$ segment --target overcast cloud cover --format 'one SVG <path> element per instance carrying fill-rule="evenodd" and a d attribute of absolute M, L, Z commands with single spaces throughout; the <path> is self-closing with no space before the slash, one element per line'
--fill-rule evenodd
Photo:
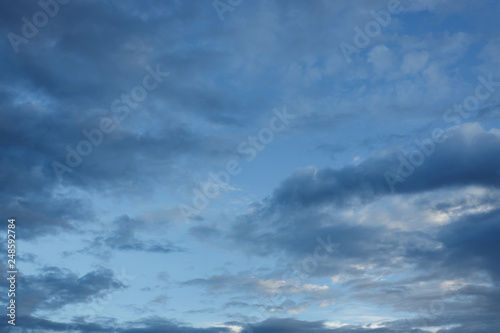
<path fill-rule="evenodd" d="M 129 333 L 163 332 L 422 333 L 496 333 L 500 331 L 500 34 L 499 0 L 270 0 L 136 0 L 0 1 L 0 205 L 7 244 L 7 218 L 16 217 L 17 264 L 16 327 L 9 324 L 4 313 L 0 328 L 1 332 L 106 332 Z M 0 299 L 5 314 L 9 284 L 4 277 Z M 0 269 L 7 274 L 6 244 L 1 255 Z"/>

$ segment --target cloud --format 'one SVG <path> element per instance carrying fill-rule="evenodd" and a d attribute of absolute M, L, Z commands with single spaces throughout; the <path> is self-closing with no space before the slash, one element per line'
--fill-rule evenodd
<path fill-rule="evenodd" d="M 327 203 L 342 206 L 358 202 L 367 202 L 375 200 L 380 196 L 392 194 L 385 178 L 386 171 L 392 171 L 396 175 L 401 162 L 396 159 L 398 155 L 408 159 L 407 154 L 383 152 L 375 154 L 357 165 L 349 165 L 338 169 L 326 168 L 318 170 L 313 168 L 303 169 L 296 172 L 283 181 L 279 187 L 274 190 L 272 195 L 264 201 L 264 210 L 270 212 L 281 207 L 295 209 L 321 205 Z M 396 185 L 397 193 L 415 193 L 450 187 L 473 185 L 498 188 L 500 186 L 497 168 L 500 163 L 500 136 L 496 130 L 486 131 L 476 124 L 466 124 L 459 128 L 448 132 L 449 138 L 443 143 L 434 144 L 436 150 L 428 157 L 421 153 L 425 160 L 404 181 Z"/>
<path fill-rule="evenodd" d="M 465 216 L 461 221 L 443 227 L 438 237 L 445 245 L 448 251 L 445 261 L 445 265 L 456 271 L 462 271 L 461 275 L 471 273 L 470 268 L 481 269 L 489 272 L 495 281 L 500 281 L 500 264 L 497 259 L 497 256 L 500 252 L 500 246 L 496 240 L 496 236 L 500 230 L 500 211 L 498 209 L 487 213 L 483 213 Z"/>
<path fill-rule="evenodd" d="M 201 287 L 207 290 L 208 294 L 219 297 L 222 295 L 233 295 L 233 300 L 225 303 L 223 309 L 246 308 L 251 308 L 271 314 L 281 313 L 288 314 L 297 314 L 314 305 L 321 306 L 327 303 L 335 303 L 335 293 L 326 285 L 315 284 L 312 282 L 304 282 L 293 280 L 288 281 L 253 275 L 248 272 L 240 272 L 237 274 L 230 274 L 214 275 L 207 278 L 199 278 L 183 282 L 181 286 L 192 286 Z"/>
<path fill-rule="evenodd" d="M 497 255 L 500 143 L 497 93 L 466 120 L 482 124 L 469 123 L 446 131 L 447 139 L 421 155 L 412 150 L 424 149 L 412 139 L 442 119 L 445 108 L 473 92 L 480 74 L 498 79 L 498 0 L 480 4 L 463 0 L 403 0 L 404 8 L 347 64 L 338 44 L 353 41 L 356 27 L 363 29 L 375 13 L 387 8 L 388 0 L 358 1 L 247 1 L 228 13 L 222 23 L 210 2 L 89 0 L 59 5 L 59 12 L 15 53 L 7 37 L 0 40 L 0 132 L 0 209 L 18 220 L 17 235 L 31 247 L 36 245 L 36 238 L 54 234 L 73 245 L 85 242 L 88 246 L 76 252 L 60 251 L 84 259 L 125 260 L 135 250 L 154 258 L 167 257 L 180 264 L 187 256 L 193 269 L 158 274 L 153 264 L 151 277 L 171 284 L 177 280 L 184 289 L 158 293 L 148 286 L 147 307 L 194 299 L 199 309 L 174 308 L 176 320 L 153 317 L 118 323 L 123 313 L 91 323 L 68 312 L 74 302 L 84 306 L 126 287 L 120 279 L 105 268 L 82 274 L 56 267 L 46 267 L 36 274 L 19 275 L 20 325 L 38 331 L 69 331 L 66 322 L 83 332 L 235 332 L 245 321 L 206 323 L 218 314 L 223 320 L 241 318 L 246 310 L 264 311 L 253 332 L 424 332 L 431 327 L 442 333 L 497 331 L 499 270 Z M 297 119 L 231 186 L 241 188 L 233 202 L 221 198 L 195 220 L 172 227 L 170 222 L 180 220 L 175 208 L 190 199 L 199 180 L 239 154 L 236 145 L 267 121 L 271 109 L 286 104 Z M 143 82 L 149 65 L 170 73 L 138 106 L 128 106 L 129 114 L 59 182 L 51 163 L 66 163 L 68 151 L 87 138 L 83 131 L 98 128 L 101 118 L 118 116 L 111 106 Z M 22 34 L 23 16 L 30 20 L 40 8 L 39 2 L 2 2 L 0 8 L 0 34 Z M 247 268 L 242 260 L 222 272 L 196 275 L 220 259 L 206 257 L 205 246 L 220 246 L 235 262 L 247 256 L 263 265 Z M 381 313 L 406 320 L 386 320 L 359 325 L 344 325 L 339 316 L 370 318 Z M 47 259 L 43 252 L 18 256 L 28 269 Z M 422 164 L 402 177 L 408 161 L 417 155 L 426 157 Z M 304 320 L 320 316 L 322 311 L 337 310 L 330 322 Z M 441 316 L 431 310 L 442 303 L 447 308 Z M 135 293 L 124 294 L 125 302 L 136 303 Z M 246 210 L 233 204 L 255 200 Z M 203 329 L 177 321 L 186 318 Z M 388 171 L 393 178 L 393 191 L 387 179 Z M 130 290 L 147 290 L 134 284 Z M 348 313 L 354 309 L 373 313 Z M 297 318 L 268 318 L 293 315 Z"/>
<path fill-rule="evenodd" d="M 20 275 L 18 283 L 19 290 L 16 298 L 19 308 L 19 315 L 24 316 L 32 314 L 39 310 L 55 310 L 60 309 L 69 304 L 84 303 L 91 301 L 93 299 L 102 297 L 106 294 L 115 291 L 123 289 L 125 287 L 120 281 L 116 279 L 112 271 L 108 269 L 99 269 L 80 276 L 67 270 L 56 267 L 44 267 L 39 275 Z"/>
<path fill-rule="evenodd" d="M 31 316 L 22 316 L 17 319 L 17 324 L 26 329 L 34 329 L 41 333 L 58 332 L 65 332 L 78 331 L 82 333 L 111 333 L 115 332 L 120 333 L 150 333 L 159 332 L 194 333 L 231 333 L 230 329 L 221 327 L 205 328 L 195 328 L 173 321 L 153 317 L 134 322 L 132 321 L 122 325 L 105 325 L 97 323 L 86 323 L 72 322 L 64 323 Z M 15 328 L 5 323 L 2 323 L 3 328 L 9 332 L 15 332 Z"/>
<path fill-rule="evenodd" d="M 414 52 L 406 55 L 405 56 L 403 61 L 402 68 L 403 73 L 408 74 L 415 74 L 418 72 L 423 70 L 427 64 L 430 55 L 426 52 Z"/>
<path fill-rule="evenodd" d="M 384 45 L 378 45 L 369 51 L 368 56 L 368 62 L 372 63 L 374 67 L 374 70 L 377 75 L 381 75 L 392 67 L 394 62 L 393 57 L 391 50 Z"/>
<path fill-rule="evenodd" d="M 390 154 L 376 154 L 357 164 L 338 169 L 303 169 L 286 178 L 267 198 L 250 206 L 247 213 L 240 215 L 230 224 L 221 223 L 209 229 L 217 244 L 231 248 L 236 246 L 246 254 L 275 258 L 281 257 L 271 276 L 256 276 L 243 272 L 237 275 L 215 275 L 208 278 L 189 280 L 186 285 L 202 286 L 214 294 L 241 292 L 245 300 L 253 300 L 252 295 L 278 293 L 280 297 L 265 308 L 267 312 L 284 311 L 297 314 L 312 304 L 318 305 L 333 298 L 337 301 L 362 300 L 407 313 L 409 317 L 420 316 L 414 321 L 393 323 L 382 331 L 392 332 L 399 325 L 404 325 L 418 332 L 418 327 L 441 327 L 460 332 L 459 328 L 471 327 L 488 332 L 475 324 L 483 319 L 491 327 L 495 327 L 495 309 L 500 305 L 498 295 L 499 267 L 496 257 L 500 250 L 494 241 L 498 231 L 499 211 L 496 206 L 500 199 L 498 177 L 500 137 L 496 129 L 487 131 L 475 124 L 469 124 L 448 131 L 449 138 L 436 146 L 436 151 L 393 193 L 383 183 L 383 174 L 392 162 Z M 391 209 L 391 199 L 394 205 L 408 201 L 412 207 L 423 212 L 421 221 L 402 221 L 401 226 L 382 223 L 383 216 L 368 215 L 352 218 L 351 210 L 360 211 L 363 207 L 381 205 L 386 209 Z M 311 303 L 314 288 L 307 290 L 307 281 L 337 276 L 339 284 L 346 292 L 332 291 L 329 284 L 322 290 Z M 318 240 L 335 245 L 334 251 L 324 259 L 319 258 L 327 253 Z M 298 280 L 300 288 L 289 286 L 289 275 Z M 294 290 L 307 299 L 293 300 Z M 289 274 L 291 267 L 298 267 L 300 275 Z M 481 309 L 473 314 L 466 314 L 466 308 Z M 443 214 L 448 217 L 437 224 L 435 218 Z M 408 213 L 403 210 L 400 219 L 405 219 Z M 458 288 L 446 291 L 450 283 Z M 335 332 L 344 332 L 347 328 L 341 327 Z M 369 330 L 357 327 L 361 332 Z M 487 292 L 493 296 L 485 298 Z M 439 306 L 445 310 L 434 310 Z"/>
<path fill-rule="evenodd" d="M 176 252 L 182 252 L 186 250 L 177 246 L 163 236 L 152 238 L 146 238 L 143 236 L 146 230 L 150 230 L 152 227 L 159 231 L 160 226 L 156 225 L 149 225 L 141 219 L 130 218 L 129 216 L 125 215 L 116 218 L 113 222 L 114 229 L 109 230 L 102 230 L 98 231 L 96 236 L 93 237 L 90 245 L 80 250 L 73 252 L 66 252 L 65 255 L 72 255 L 77 253 L 84 254 L 91 254 L 101 258 L 111 258 L 113 251 L 141 251 L 153 253 L 159 253 L 166 254 Z"/>
<path fill-rule="evenodd" d="M 443 332 L 460 333 L 470 332 L 473 328 L 475 332 L 484 333 L 492 332 L 492 323 L 477 323 L 470 325 L 449 325 L 436 323 L 434 327 L 426 326 L 420 328 L 412 328 L 411 324 L 422 324 L 418 319 L 412 320 L 387 321 L 371 325 L 334 325 L 330 322 L 322 321 L 307 321 L 290 318 L 272 318 L 252 324 L 245 324 L 238 322 L 227 322 L 223 324 L 217 324 L 209 328 L 195 328 L 183 325 L 175 322 L 157 318 L 149 318 L 116 327 L 87 323 L 62 323 L 34 317 L 22 317 L 18 320 L 23 322 L 23 327 L 36 330 L 42 333 L 49 332 L 66 332 L 70 330 L 79 330 L 83 333 L 102 333 L 107 332 L 130 333 L 149 333 L 165 331 L 180 333 L 227 333 L 240 331 L 244 333 L 249 332 L 263 333 L 274 332 L 304 333 L 308 332 L 325 333 L 394 333 L 404 331 L 415 333 L 422 333 L 429 332 L 428 328 L 442 328 Z M 4 327 L 8 330 L 12 327 Z"/>
<path fill-rule="evenodd" d="M 252 293 L 260 293 L 264 295 L 274 294 L 291 295 L 306 293 L 325 293 L 329 291 L 329 287 L 324 285 L 319 285 L 309 284 L 299 285 L 281 280 L 264 279 L 254 276 L 250 276 L 243 274 L 239 274 L 237 275 L 215 275 L 205 279 L 196 279 L 187 281 L 182 284 L 187 285 L 198 285 L 207 287 L 211 291 L 221 292 L 226 289 L 230 289 L 234 288 L 233 293 L 239 289 Z"/>

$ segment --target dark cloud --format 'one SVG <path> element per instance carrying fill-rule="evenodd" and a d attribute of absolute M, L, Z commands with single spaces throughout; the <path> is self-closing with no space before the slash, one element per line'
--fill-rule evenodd
<path fill-rule="evenodd" d="M 409 174 L 393 184 L 397 193 L 414 193 L 455 186 L 480 185 L 487 187 L 499 187 L 500 179 L 497 166 L 500 165 L 500 137 L 496 134 L 484 131 L 473 125 L 467 125 L 459 129 L 448 132 L 449 138 L 443 143 L 433 143 L 435 150 L 427 156 L 422 152 L 425 161 L 419 166 L 410 165 Z M 391 194 L 391 188 L 386 179 L 386 173 L 391 171 L 393 180 L 398 174 L 398 169 L 401 164 L 400 156 L 409 164 L 408 154 L 395 153 L 391 154 L 385 153 L 372 156 L 357 165 L 344 167 L 337 169 L 327 168 L 319 170 L 309 169 L 298 171 L 283 181 L 268 200 L 268 206 L 270 210 L 281 207 L 293 208 L 300 208 L 323 204 L 336 204 L 340 206 L 360 202 L 374 201 L 379 196 Z"/>
<path fill-rule="evenodd" d="M 160 239 L 149 239 L 137 234 L 140 229 L 143 233 L 152 227 L 158 229 L 159 225 L 150 225 L 139 219 L 130 218 L 129 216 L 123 215 L 113 221 L 113 229 L 106 231 L 98 231 L 96 236 L 90 241 L 90 245 L 80 250 L 72 252 L 64 252 L 69 256 L 76 254 L 90 254 L 100 258 L 109 259 L 114 251 L 141 251 L 153 253 L 161 253 L 166 254 L 174 252 L 183 252 L 186 250 L 178 246 L 163 237 Z"/>
<path fill-rule="evenodd" d="M 279 280 L 294 277 L 301 283 L 322 277 L 343 276 L 339 283 L 350 292 L 335 297 L 361 299 L 419 316 L 419 320 L 395 323 L 395 327 L 378 330 L 390 332 L 403 324 L 417 332 L 419 327 L 459 326 L 464 329 L 448 328 L 455 332 L 467 331 L 467 327 L 483 332 L 488 332 L 499 324 L 496 315 L 500 300 L 498 296 L 499 267 L 497 258 L 500 252 L 495 236 L 499 233 L 499 211 L 494 209 L 498 204 L 498 149 L 500 142 L 496 132 L 486 132 L 473 124 L 451 132 L 449 140 L 437 147 L 436 152 L 401 185 L 403 197 L 419 195 L 418 205 L 434 214 L 443 213 L 453 215 L 459 207 L 463 213 L 443 225 L 432 224 L 420 231 L 404 230 L 375 223 L 354 224 L 346 222 L 342 216 L 324 212 L 323 207 L 350 208 L 379 200 L 383 196 L 394 196 L 390 190 L 373 190 L 372 182 L 363 182 L 367 174 L 383 177 L 383 171 L 389 163 L 379 157 L 373 157 L 358 165 L 341 169 L 307 170 L 296 173 L 287 179 L 267 199 L 252 205 L 251 212 L 238 217 L 232 225 L 209 228 L 210 234 L 218 235 L 214 238 L 219 245 L 221 233 L 231 240 L 225 245 L 231 248 L 235 246 L 246 253 L 271 257 L 283 254 L 289 264 L 302 270 L 299 275 L 287 274 L 287 266 L 273 269 L 273 278 Z M 236 288 L 250 293 L 243 299 L 248 299 L 259 290 L 258 278 L 249 278 L 244 271 L 238 276 L 218 275 L 203 279 L 190 280 L 186 284 L 206 287 L 209 291 L 220 293 Z M 466 191 L 472 185 L 486 190 L 485 195 L 467 199 L 434 201 L 425 198 L 433 189 Z M 290 299 L 277 302 L 266 311 L 297 308 L 301 303 Z M 315 258 L 315 250 L 319 247 L 322 255 L 327 253 L 317 240 L 319 236 L 327 244 L 335 244 L 334 248 L 326 260 Z M 388 281 L 377 281 L 376 277 L 400 274 L 407 277 Z M 271 291 L 260 289 L 262 295 L 270 295 Z M 192 231 L 196 235 L 201 227 L 193 227 Z M 332 297 L 325 292 L 321 301 Z M 306 270 L 308 260 L 315 263 Z M 473 313 L 466 313 L 469 308 L 478 309 Z M 347 328 L 340 328 L 335 331 L 344 332 Z"/>
<path fill-rule="evenodd" d="M 17 325 L 23 329 L 31 329 L 41 333 L 56 332 L 107 333 L 150 333 L 163 332 L 186 333 L 227 333 L 232 332 L 227 328 L 195 328 L 173 321 L 157 318 L 148 318 L 140 321 L 130 322 L 120 325 L 105 325 L 97 323 L 85 323 L 73 322 L 63 323 L 35 317 L 31 316 L 21 316 L 16 321 Z M 16 332 L 16 328 L 2 322 L 2 328 L 7 332 Z"/>
<path fill-rule="evenodd" d="M 236 119 L 233 115 L 237 106 L 234 102 L 226 102 L 222 91 L 208 91 L 206 85 L 192 87 L 189 73 L 197 72 L 193 65 L 201 60 L 206 66 L 209 54 L 213 67 L 220 63 L 218 52 L 207 50 L 191 54 L 171 53 L 172 43 L 177 43 L 178 32 L 190 27 L 185 21 L 197 16 L 206 16 L 203 4 L 195 3 L 187 7 L 177 3 L 152 2 L 147 5 L 112 1 L 92 2 L 72 1 L 65 5 L 59 5 L 59 11 L 28 43 L 19 45 L 20 50 L 16 55 L 6 37 L 0 42 L 2 75 L 0 91 L 2 112 L 0 126 L 3 135 L 0 141 L 0 181 L 3 185 L 0 194 L 0 208 L 23 220 L 26 227 L 24 237 L 30 238 L 53 232 L 72 229 L 75 224 L 86 224 L 94 220 L 93 206 L 72 194 L 62 194 L 62 189 L 74 187 L 87 190 L 110 191 L 117 193 L 143 196 L 161 179 L 172 186 L 179 184 L 190 168 L 179 166 L 180 156 L 186 157 L 185 164 L 193 163 L 191 152 L 197 152 L 195 159 L 228 154 L 226 148 L 219 145 L 227 140 L 205 140 L 203 135 L 194 131 L 195 127 L 182 118 L 186 109 L 202 117 Z M 94 146 L 91 154 L 83 158 L 81 164 L 64 173 L 62 184 L 53 169 L 53 161 L 66 165 L 67 146 L 75 149 L 80 141 L 88 139 L 81 132 L 98 128 L 101 118 L 116 116 L 110 109 L 112 102 L 123 94 L 130 94 L 132 88 L 140 84 L 147 73 L 146 66 L 157 67 L 162 71 L 169 71 L 178 76 L 174 83 L 167 78 L 136 109 L 130 109 L 130 114 L 112 134 L 104 134 L 102 145 Z M 22 17 L 32 20 L 32 15 L 41 10 L 37 2 L 17 3 L 1 3 L 0 12 L 9 14 L 0 16 L 0 30 L 5 37 L 10 32 L 21 35 Z M 227 116 L 214 111 L 226 104 Z M 145 124 L 140 131 L 136 124 Z"/>
<path fill-rule="evenodd" d="M 267 265 L 238 272 L 229 271 L 184 277 L 183 290 L 202 288 L 210 298 L 220 297 L 219 303 L 203 304 L 182 314 L 219 314 L 222 310 L 227 318 L 241 318 L 246 308 L 284 316 L 331 300 L 359 301 L 405 313 L 407 319 L 369 326 L 328 327 L 326 322 L 274 317 L 252 325 L 252 332 L 424 332 L 427 326 L 443 326 L 437 333 L 498 332 L 500 265 L 498 244 L 500 139 L 497 129 L 489 131 L 470 123 L 446 132 L 448 136 L 418 167 L 404 175 L 412 156 L 412 133 L 442 118 L 441 106 L 471 92 L 477 75 L 494 73 L 498 43 L 490 42 L 497 26 L 498 3 L 489 0 L 488 6 L 445 1 L 404 1 L 408 7 L 347 64 L 338 48 L 341 41 L 353 42 L 353 27 L 363 27 L 376 11 L 387 7 L 387 0 L 341 2 L 267 1 L 244 1 L 221 22 L 212 1 L 87 1 L 71 0 L 16 52 L 7 38 L 11 32 L 21 35 L 24 16 L 29 20 L 41 9 L 38 1 L 0 2 L 0 123 L 0 210 L 17 219 L 20 238 L 28 242 L 48 234 L 89 241 L 83 250 L 63 253 L 111 258 L 114 253 L 146 252 L 148 256 L 187 254 L 184 236 L 202 242 L 186 245 L 197 249 L 212 242 L 239 255 L 256 256 Z M 165 207 L 148 218 L 170 223 L 173 208 L 190 195 L 200 176 L 238 156 L 237 144 L 268 122 L 269 112 L 278 105 L 288 105 L 295 117 L 281 146 L 283 153 L 262 154 L 260 160 L 269 165 L 269 174 L 256 180 L 241 176 L 243 190 L 261 191 L 282 170 L 325 163 L 322 159 L 303 160 L 302 151 L 327 153 L 340 167 L 302 168 L 286 177 L 266 199 L 250 205 L 246 214 L 222 201 L 223 215 L 208 210 L 174 232 L 147 226 L 144 208 L 166 198 Z M 39 274 L 19 275 L 19 325 L 37 331 L 126 332 L 230 332 L 229 328 L 194 328 L 187 324 L 160 318 L 146 318 L 116 325 L 117 319 L 107 318 L 93 324 L 65 312 L 66 305 L 87 304 L 126 287 L 110 270 L 100 269 L 81 275 L 56 267 L 45 267 Z M 101 118 L 118 116 L 110 106 L 142 82 L 149 66 L 170 73 L 146 98 L 126 115 L 78 165 L 58 179 L 52 162 L 66 163 L 68 151 L 87 139 L 82 131 L 98 128 Z M 450 217 L 439 225 L 424 219 L 419 226 L 404 225 L 409 213 L 402 206 L 399 224 L 367 213 L 362 223 L 346 217 L 375 205 L 410 198 L 414 207 L 433 215 Z M 495 95 L 469 115 L 488 129 L 498 127 L 498 102 Z M 416 74 L 400 73 L 400 65 L 417 52 L 426 54 L 425 64 Z M 471 200 L 467 198 L 433 200 L 436 193 L 464 192 L 475 186 L 488 193 Z M 383 75 L 377 75 L 377 60 L 372 51 L 377 47 L 386 48 L 392 58 Z M 19 253 L 18 261 L 31 265 L 47 259 L 41 254 Z M 177 295 L 148 295 L 149 304 L 173 303 Z M 115 203 L 143 216 L 144 220 L 113 211 Z M 176 273 L 153 275 L 169 285 L 177 280 Z M 55 312 L 74 321 L 65 323 L 47 318 Z M 248 202 L 256 193 L 246 193 L 233 202 Z M 431 309 L 441 301 L 447 310 L 439 313 Z M 305 137 L 318 139 L 312 147 L 304 145 Z M 474 82 L 455 82 L 457 78 L 474 77 Z M 442 285 L 455 287 L 443 297 Z M 391 206 L 385 213 L 395 216 L 398 210 Z M 5 271 L 5 252 L 0 267 Z M 226 325 L 244 325 L 242 320 Z"/>
<path fill-rule="evenodd" d="M 67 270 L 56 267 L 45 267 L 39 275 L 18 275 L 19 279 L 17 283 L 18 293 L 16 296 L 17 303 L 19 307 L 19 315 L 28 315 L 33 313 L 38 310 L 55 310 L 60 309 L 69 304 L 81 303 L 85 303 L 97 298 L 102 297 L 108 293 L 122 289 L 125 287 L 120 281 L 116 279 L 112 271 L 108 269 L 99 269 L 80 276 Z"/>
<path fill-rule="evenodd" d="M 371 328 L 354 325 L 348 325 L 337 328 L 329 327 L 325 321 L 306 321 L 289 318 L 271 318 L 264 321 L 251 324 L 243 324 L 239 322 L 229 322 L 225 324 L 244 327 L 242 333 L 248 333 L 252 332 L 259 333 L 275 332 L 298 333 L 314 332 L 319 333 L 393 333 L 400 332 L 421 333 L 428 332 L 424 323 L 419 319 L 392 321 L 383 322 Z M 221 327 L 213 328 L 194 328 L 163 319 L 150 318 L 135 322 L 130 322 L 125 325 L 114 327 L 88 323 L 61 323 L 34 317 L 20 317 L 18 321 L 23 323 L 23 327 L 27 329 L 35 329 L 39 332 L 43 333 L 51 331 L 64 332 L 79 331 L 83 333 L 99 333 L 103 332 L 134 333 L 171 332 L 180 333 L 228 333 L 232 331 L 228 328 Z M 482 333 L 489 333 L 494 332 L 494 327 L 489 322 L 477 323 L 469 325 L 446 327 L 437 331 L 444 333 L 465 333 L 471 331 Z M 422 329 L 412 328 L 409 324 L 423 325 Z M 15 332 L 15 330 L 2 324 L 7 332 Z M 133 326 L 141 326 L 136 328 Z"/>
<path fill-rule="evenodd" d="M 352 297 L 367 300 L 386 306 L 392 306 L 401 311 L 417 312 L 434 306 L 436 302 L 446 302 L 448 317 L 461 318 L 461 304 L 468 303 L 467 307 L 480 308 L 481 316 L 493 318 L 500 300 L 495 295 L 486 301 L 484 294 L 498 295 L 499 267 L 496 259 L 500 253 L 495 237 L 498 233 L 499 221 L 499 210 L 486 213 L 470 213 L 447 225 L 430 228 L 427 232 L 405 231 L 383 227 L 354 226 L 332 220 L 329 216 L 314 215 L 308 211 L 308 219 L 283 214 L 274 219 L 263 220 L 268 224 L 269 231 L 265 232 L 255 226 L 258 221 L 241 221 L 232 228 L 231 235 L 241 248 L 253 254 L 268 255 L 285 252 L 288 256 L 291 269 L 285 267 L 281 274 L 274 275 L 274 279 L 296 281 L 302 285 L 314 277 L 331 277 L 339 274 L 344 277 L 340 282 L 343 287 L 349 289 L 349 293 L 334 297 Z M 212 290 L 224 289 L 230 286 L 239 286 L 237 290 L 256 290 L 250 285 L 240 285 L 246 281 L 244 277 L 234 277 L 235 281 L 229 281 L 227 276 L 214 276 L 208 279 L 193 280 L 188 283 L 204 286 Z M 319 236 L 329 244 L 336 244 L 331 254 L 326 260 L 314 257 L 314 252 L 319 243 L 311 241 Z M 378 276 L 388 276 L 399 273 L 410 277 L 389 282 L 373 280 Z M 441 283 L 457 283 L 445 294 L 444 300 Z M 425 282 L 430 289 L 421 294 L 418 285 Z M 324 292 L 322 300 L 327 300 L 330 296 Z M 457 295 L 461 297 L 458 301 L 451 299 Z M 328 254 L 322 248 L 321 256 Z M 481 288 L 481 283 L 491 286 Z M 304 223 L 312 220 L 316 223 Z M 328 227 L 320 225 L 333 224 Z"/>
<path fill-rule="evenodd" d="M 496 282 L 500 282 L 500 263 L 497 258 L 500 254 L 500 246 L 497 235 L 500 233 L 500 210 L 495 210 L 491 212 L 467 216 L 459 222 L 449 225 L 441 229 L 438 238 L 446 246 L 447 254 L 445 258 L 445 265 L 454 271 L 462 272 L 462 274 L 472 273 L 475 269 L 480 269 L 488 272 Z"/>
<path fill-rule="evenodd" d="M 161 244 L 154 240 L 140 239 L 135 236 L 136 231 L 145 223 L 137 219 L 132 219 L 127 216 L 123 216 L 118 219 L 115 222 L 117 229 L 110 232 L 110 236 L 102 240 L 102 244 L 116 250 L 131 250 L 152 252 L 167 253 L 178 251 L 181 251 L 181 249 L 165 239 Z"/>
<path fill-rule="evenodd" d="M 320 211 L 323 207 L 350 208 L 364 205 L 394 194 L 415 195 L 438 189 L 463 188 L 472 185 L 496 189 L 500 184 L 498 174 L 500 139 L 496 133 L 485 131 L 476 125 L 468 125 L 450 132 L 448 140 L 437 145 L 435 151 L 402 182 L 398 183 L 396 194 L 391 191 L 384 176 L 386 172 L 398 168 L 398 160 L 386 153 L 373 156 L 357 165 L 347 166 L 339 169 L 327 168 L 319 170 L 313 169 L 304 169 L 296 172 L 284 180 L 269 197 L 252 205 L 250 213 L 239 216 L 233 224 L 227 227 L 198 226 L 191 228 L 191 233 L 200 238 L 202 232 L 207 240 L 226 232 L 233 241 L 232 245 L 259 255 L 267 255 L 284 251 L 297 256 L 312 255 L 318 244 L 317 237 L 331 237 L 330 242 L 339 245 L 334 258 L 350 260 L 354 262 L 387 264 L 386 256 L 399 257 L 402 250 L 407 257 L 416 262 L 436 255 L 440 240 L 421 232 L 389 230 L 379 225 L 358 224 L 354 225 L 345 223 L 340 216 Z M 480 200 L 487 204 L 496 204 L 499 198 L 493 194 Z M 431 209 L 442 212 L 450 203 L 442 203 Z M 434 204 L 424 200 L 419 204 L 428 208 Z"/>

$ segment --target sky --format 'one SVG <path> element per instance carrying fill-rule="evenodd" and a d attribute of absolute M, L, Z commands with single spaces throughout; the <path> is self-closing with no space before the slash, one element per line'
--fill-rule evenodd
<path fill-rule="evenodd" d="M 29 0 L 0 2 L 0 209 L 4 228 L 0 267 L 7 277 L 7 219 L 16 219 L 16 325 L 8 324 L 9 280 L 1 279 L 2 332 L 225 333 L 309 332 L 322 333 L 496 333 L 500 331 L 500 34 L 499 0 L 311 0 L 141 0 Z"/>

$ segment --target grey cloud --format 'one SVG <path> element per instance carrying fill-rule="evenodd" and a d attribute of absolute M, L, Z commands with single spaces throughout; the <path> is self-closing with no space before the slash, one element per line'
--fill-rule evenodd
<path fill-rule="evenodd" d="M 18 325 L 24 329 L 31 329 L 41 333 L 58 332 L 69 332 L 78 331 L 82 333 L 153 333 L 162 332 L 185 333 L 230 333 L 231 331 L 227 328 L 195 328 L 176 322 L 154 317 L 141 320 L 128 322 L 121 325 L 107 325 L 96 323 L 88 323 L 70 322 L 66 323 L 48 320 L 32 316 L 20 316 L 17 320 Z M 16 332 L 16 329 L 6 323 L 2 323 L 0 327 L 7 332 Z"/>
<path fill-rule="evenodd" d="M 107 269 L 101 269 L 79 276 L 67 270 L 61 269 L 57 267 L 45 267 L 39 275 L 19 275 L 17 299 L 21 316 L 30 314 L 38 310 L 54 310 L 63 308 L 66 304 L 84 303 L 89 301 L 94 298 L 98 298 L 110 292 L 122 289 L 126 286 L 116 279 L 112 271 Z"/>
<path fill-rule="evenodd" d="M 339 206 L 373 201 L 384 195 L 391 195 L 391 189 L 386 180 L 385 175 L 387 171 L 392 171 L 396 176 L 400 163 L 398 156 L 409 158 L 403 154 L 385 152 L 373 155 L 357 165 L 346 166 L 338 169 L 326 168 L 318 170 L 312 169 L 299 170 L 284 180 L 271 196 L 264 201 L 264 213 L 271 213 L 277 209 L 299 209 L 326 204 L 335 204 Z M 479 129 L 473 125 L 468 125 L 461 128 L 448 132 L 449 137 L 445 142 L 436 144 L 435 152 L 426 157 L 422 165 L 415 167 L 413 172 L 402 182 L 396 182 L 395 187 L 397 193 L 415 193 L 455 186 L 479 185 L 487 187 L 500 187 L 497 165 L 500 165 L 500 139 L 498 135 Z"/>
<path fill-rule="evenodd" d="M 77 253 L 82 254 L 91 254 L 97 257 L 110 257 L 113 250 L 128 251 L 141 251 L 153 253 L 161 253 L 165 254 L 175 252 L 182 252 L 186 250 L 176 245 L 165 237 L 159 240 L 155 239 L 142 238 L 136 234 L 138 230 L 147 228 L 148 226 L 145 222 L 139 219 L 131 218 L 124 214 L 113 221 L 114 230 L 106 231 L 101 231 L 91 240 L 91 245 L 75 252 L 67 252 L 66 255 L 72 255 Z"/>

